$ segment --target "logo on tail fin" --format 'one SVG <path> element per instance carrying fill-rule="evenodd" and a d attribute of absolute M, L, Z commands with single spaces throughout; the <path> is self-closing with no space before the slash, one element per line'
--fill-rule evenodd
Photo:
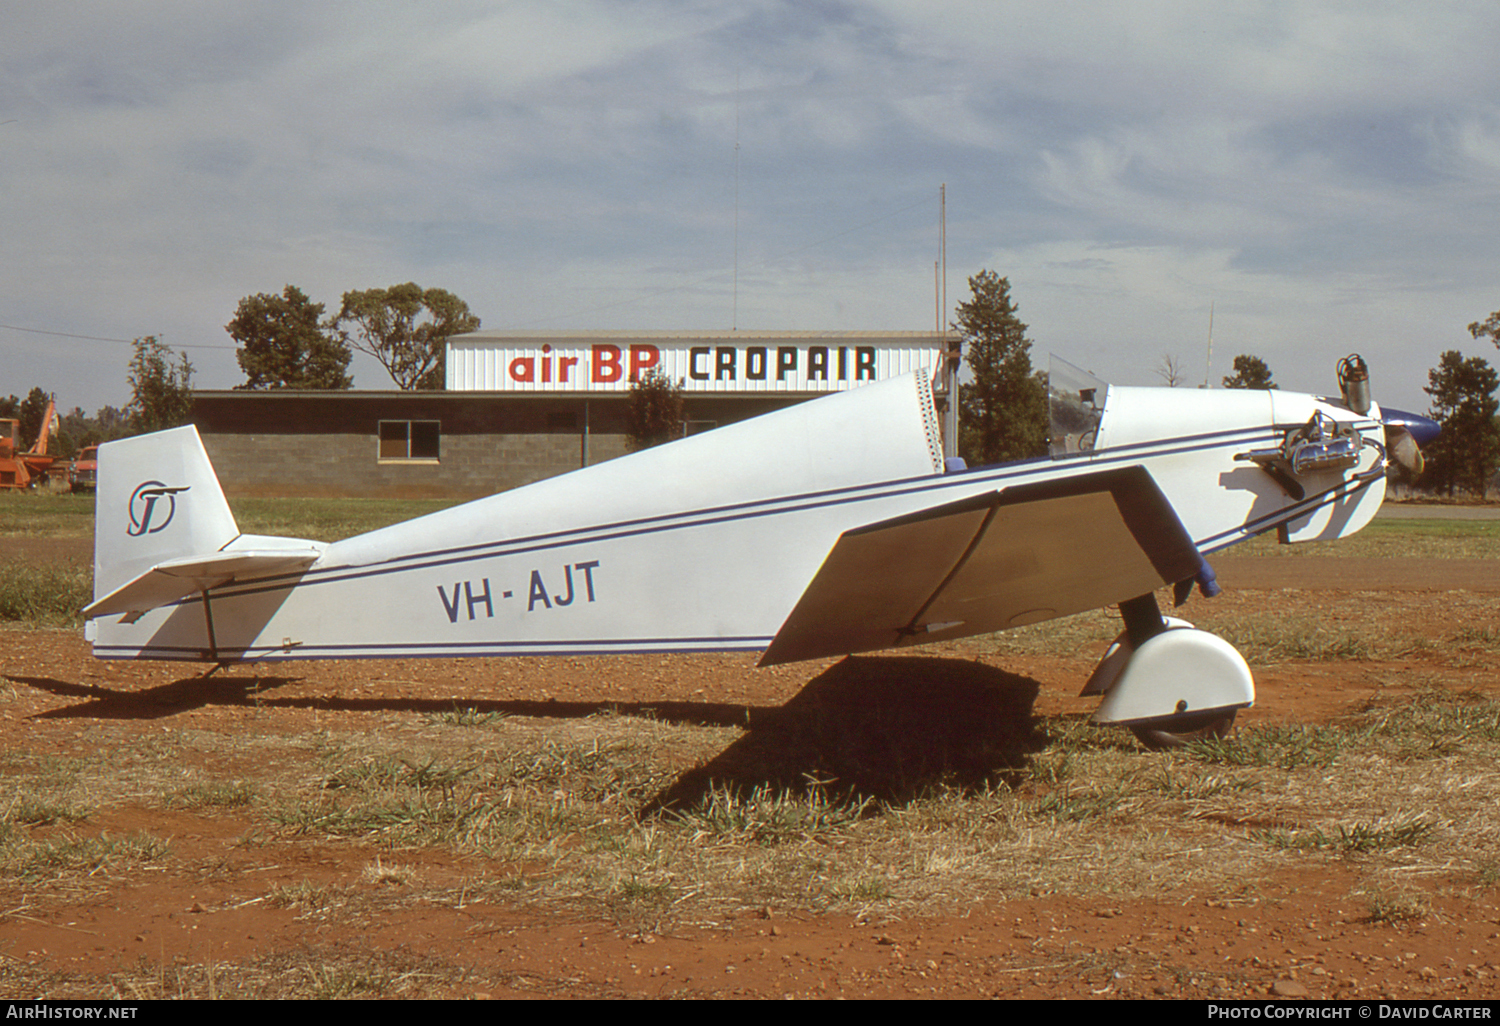
<path fill-rule="evenodd" d="M 169 487 L 158 481 L 149 481 L 141 484 L 132 493 L 129 504 L 130 527 L 127 531 L 128 536 L 136 537 L 161 531 L 169 525 L 175 514 L 175 493 L 187 491 L 189 486 Z M 159 501 L 164 496 L 168 500 L 164 518 L 154 525 L 152 520 L 158 517 Z"/>

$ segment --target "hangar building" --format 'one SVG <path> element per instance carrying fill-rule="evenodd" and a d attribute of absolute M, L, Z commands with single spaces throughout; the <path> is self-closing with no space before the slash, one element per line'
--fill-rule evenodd
<path fill-rule="evenodd" d="M 488 495 L 625 454 L 630 385 L 649 369 L 658 368 L 685 388 L 685 430 L 692 434 L 871 381 L 939 366 L 944 338 L 938 333 L 637 332 L 563 333 L 476 332 L 451 339 L 446 352 L 446 390 L 421 392 L 386 390 L 310 391 L 199 391 L 194 394 L 194 421 L 228 495 L 265 495 L 470 498 Z"/>

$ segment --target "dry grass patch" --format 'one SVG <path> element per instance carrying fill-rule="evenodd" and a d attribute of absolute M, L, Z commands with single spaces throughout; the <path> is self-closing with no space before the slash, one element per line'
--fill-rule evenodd
<path fill-rule="evenodd" d="M 1364 918 L 1366 922 L 1397 925 L 1421 920 L 1430 914 L 1431 908 L 1429 896 L 1406 886 L 1372 882 L 1357 894 L 1363 901 L 1366 912 Z"/>
<path fill-rule="evenodd" d="M 347 890 L 328 884 L 321 884 L 308 880 L 301 880 L 294 883 L 274 886 L 266 896 L 266 903 L 272 907 L 294 910 L 304 917 L 327 912 L 347 902 Z"/>
<path fill-rule="evenodd" d="M 231 809 L 248 807 L 256 798 L 256 786 L 246 781 L 208 781 L 190 784 L 171 793 L 165 799 L 165 804 L 188 808 L 211 809 Z"/>
<path fill-rule="evenodd" d="M 1029 895 L 1231 894 L 1288 865 L 1351 861 L 1373 880 L 1449 875 L 1469 886 L 1500 875 L 1490 853 L 1500 848 L 1500 709 L 1489 699 L 1405 678 L 1355 715 L 1331 724 L 1243 729 L 1233 738 L 1168 753 L 1144 753 L 1126 731 L 1095 727 L 1081 717 L 1033 718 L 1034 682 L 959 659 L 891 658 L 838 663 L 778 710 L 757 710 L 745 728 L 615 714 L 575 718 L 489 717 L 471 710 L 398 720 L 385 731 L 251 737 L 182 731 L 90 758 L 48 761 L 10 756 L 0 777 L 0 809 L 9 808 L 0 872 L 15 880 L 76 873 L 90 864 L 161 858 L 160 848 L 85 850 L 57 837 L 41 840 L 76 811 L 147 800 L 244 816 L 259 844 L 316 842 L 349 846 L 363 871 L 339 885 L 303 881 L 268 893 L 269 904 L 358 923 L 414 902 L 458 906 L 481 897 L 611 918 L 641 928 L 709 922 L 762 906 L 885 915 L 923 914 Z M 184 768 L 231 766 L 248 759 L 265 768 L 252 787 L 234 776 Z M 453 856 L 466 860 L 460 887 L 423 868 Z"/>
<path fill-rule="evenodd" d="M 1395 660 L 1417 657 L 1439 658 L 1453 666 L 1473 666 L 1500 651 L 1500 596 L 1452 594 L 1443 597 L 1443 626 L 1435 631 L 1431 623 L 1433 608 L 1431 596 L 1409 593 L 1363 595 L 1332 605 L 1319 592 L 1277 592 L 1270 603 L 1265 592 L 1237 591 L 1209 600 L 1195 598 L 1179 609 L 1172 609 L 1170 594 L 1165 590 L 1157 596 L 1163 610 L 1217 634 L 1235 646 L 1252 666 L 1278 663 Z M 1009 655 L 1050 656 L 1071 651 L 1084 658 L 1098 657 L 1123 628 L 1117 612 L 1106 608 L 956 644 L 955 651 L 970 651 L 1002 661 Z"/>
<path fill-rule="evenodd" d="M 155 962 L 145 957 L 129 968 L 111 974 L 109 980 L 117 1000 L 317 1000 L 340 999 L 411 999 L 473 996 L 475 985 L 471 971 L 434 959 L 423 959 L 398 952 L 355 953 L 311 947 L 242 964 Z M 68 984 L 54 982 L 48 991 L 60 998 L 68 997 Z M 78 995 L 98 998 L 97 986 Z"/>
<path fill-rule="evenodd" d="M 86 795 L 79 762 L 48 757 L 38 758 L 18 753 L 8 753 L 0 770 L 0 845 L 21 837 L 20 828 L 43 827 L 61 823 L 73 823 L 86 819 L 96 806 L 92 796 Z"/>
<path fill-rule="evenodd" d="M 410 885 L 417 880 L 418 872 L 413 866 L 396 864 L 385 864 L 378 856 L 373 862 L 366 865 L 362 871 L 361 878 L 363 882 L 380 886 L 393 886 Z"/>
<path fill-rule="evenodd" d="M 35 839 L 20 831 L 7 829 L 0 839 L 0 880 L 7 879 L 28 885 L 56 881 L 78 881 L 108 871 L 118 871 L 129 866 L 158 861 L 168 854 L 169 842 L 148 832 L 133 832 L 116 838 L 104 833 L 94 837 L 65 833 L 60 836 Z"/>

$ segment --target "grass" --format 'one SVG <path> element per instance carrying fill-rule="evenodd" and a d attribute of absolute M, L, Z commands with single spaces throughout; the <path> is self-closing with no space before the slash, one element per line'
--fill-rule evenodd
<path fill-rule="evenodd" d="M 1165 763 L 1157 768 L 1155 776 L 1151 783 L 1153 790 L 1166 797 L 1184 801 L 1203 801 L 1253 789 L 1254 785 L 1250 780 L 1236 778 L 1226 773 L 1206 772 L 1172 763 Z"/>
<path fill-rule="evenodd" d="M 19 824 L 35 826 L 43 826 L 61 822 L 76 822 L 87 818 L 90 812 L 89 807 L 41 795 L 14 793 L 9 802 L 0 812 L 0 824 Z"/>
<path fill-rule="evenodd" d="M 0 491 L 0 537 L 64 538 L 92 536 L 94 517 L 94 495 L 45 492 L 22 492 L 6 489 Z"/>
<path fill-rule="evenodd" d="M 1229 549 L 1226 554 L 1237 556 L 1335 556 L 1349 558 L 1431 558 L 1500 559 L 1500 520 L 1430 520 L 1377 518 L 1354 536 L 1336 541 L 1280 545 L 1273 534 L 1263 535 Z"/>
<path fill-rule="evenodd" d="M 439 845 L 463 852 L 502 853 L 513 849 L 518 838 L 570 826 L 567 800 L 516 804 L 516 767 L 507 759 L 498 760 L 478 754 L 457 762 L 440 762 L 438 756 L 413 757 L 395 752 L 349 761 L 339 759 L 318 793 L 304 796 L 271 810 L 271 821 L 296 833 L 370 839 L 390 848 Z M 521 764 L 520 779 L 537 775 L 537 767 L 571 760 L 566 754 L 559 760 L 550 741 Z M 547 789 L 547 775 L 543 772 L 532 789 Z"/>
<path fill-rule="evenodd" d="M 1496 672 L 1500 642 L 1494 597 L 1450 597 L 1438 629 L 1413 618 L 1430 596 L 1355 598 L 1331 610 L 1316 596 L 1285 594 L 1274 617 L 1255 609 L 1260 597 L 1195 604 L 1192 616 L 1251 650 L 1253 661 L 1384 659 L 1417 652 L 1464 670 L 1414 672 L 1381 667 L 1394 687 L 1373 687 L 1366 706 L 1329 724 L 1245 724 L 1232 738 L 1166 753 L 1143 753 L 1128 733 L 1068 715 L 1025 724 L 1014 744 L 974 748 L 975 771 L 960 782 L 943 759 L 907 760 L 912 778 L 877 795 L 848 770 L 942 743 L 929 712 L 940 690 L 925 682 L 919 698 L 896 696 L 781 711 L 782 735 L 762 724 L 728 727 L 620 714 L 571 720 L 479 711 L 474 705 L 396 715 L 389 729 L 373 729 L 376 714 L 344 714 L 315 733 L 291 734 L 127 727 L 104 722 L 90 728 L 88 754 L 61 759 L 0 751 L 0 887 L 38 901 L 126 880 L 135 885 L 189 856 L 154 834 L 104 831 L 99 824 L 125 805 L 185 810 L 246 824 L 237 857 L 284 865 L 288 850 L 331 849 L 343 876 L 271 884 L 250 873 L 235 877 L 236 897 L 356 928 L 418 906 L 452 908 L 480 900 L 552 914 L 608 918 L 634 931 L 733 920 L 754 908 L 903 918 L 1046 894 L 1094 900 L 1176 892 L 1199 896 L 1233 894 L 1291 866 L 1353 866 L 1370 923 L 1395 926 L 1427 915 L 1430 898 L 1387 881 L 1434 880 L 1433 887 L 1497 887 L 1500 804 L 1493 767 L 1500 754 L 1500 704 L 1462 684 Z M 168 996 L 413 996 L 450 970 L 391 952 L 364 957 L 313 948 L 237 966 L 148 964 L 116 974 L 120 992 Z M 1088 661 L 1118 630 L 1118 617 L 1101 611 L 973 642 L 976 652 L 1055 654 L 1061 645 Z M 694 774 L 708 782 L 676 805 L 658 801 Z M 976 703 L 958 705 L 992 737 Z"/>
<path fill-rule="evenodd" d="M 35 563 L 27 561 L 0 560 L 0 622 L 16 622 L 34 626 L 56 627 L 80 625 L 79 611 L 92 600 L 92 567 L 71 565 L 64 563 Z"/>
<path fill-rule="evenodd" d="M 1432 822 L 1419 819 L 1396 825 L 1357 823 L 1349 825 L 1340 824 L 1328 829 L 1257 831 L 1254 836 L 1274 847 L 1299 850 L 1327 850 L 1339 854 L 1366 853 L 1421 845 L 1429 839 L 1435 828 Z"/>
<path fill-rule="evenodd" d="M 695 842 L 770 845 L 818 837 L 829 838 L 860 819 L 873 805 L 872 800 L 841 800 L 830 798 L 822 788 L 814 788 L 802 794 L 759 787 L 746 796 L 725 787 L 713 789 L 706 802 L 676 815 L 695 832 Z"/>
<path fill-rule="evenodd" d="M 32 839 L 20 831 L 8 830 L 0 839 L 0 879 L 11 879 L 30 885 L 64 876 L 91 877 L 105 870 L 117 870 L 132 865 L 162 860 L 170 850 L 168 842 L 147 832 L 133 832 L 116 838 L 105 834 L 94 837 L 65 834 L 61 837 Z"/>
<path fill-rule="evenodd" d="M 110 974 L 107 996 L 128 1002 L 171 1000 L 314 1000 L 396 998 L 424 996 L 423 983 L 439 976 L 435 962 L 407 956 L 390 957 L 378 965 L 372 958 L 334 949 L 310 946 L 295 955 L 278 954 L 243 964 L 208 962 L 184 965 L 180 960 L 156 962 L 144 955 L 135 963 Z M 66 989 L 61 993 L 79 998 L 98 998 L 98 991 L 85 991 L 73 996 Z M 37 989 L 34 985 L 21 991 L 30 993 Z"/>
<path fill-rule="evenodd" d="M 238 499 L 230 502 L 242 532 L 335 540 L 387 526 L 454 505 L 453 501 L 433 500 L 319 499 Z M 28 558 L 0 557 L 0 623 L 11 622 L 30 626 L 81 627 L 79 611 L 93 599 L 92 566 L 84 559 L 74 562 L 33 560 Z M 14 493 L 0 490 L 0 536 L 27 539 L 92 538 L 94 522 L 94 496 L 59 493 Z"/>
<path fill-rule="evenodd" d="M 1046 794 L 1025 806 L 1026 815 L 1054 823 L 1079 823 L 1099 819 L 1106 819 L 1120 812 L 1127 792 L 1120 787 L 1087 787 L 1078 789 L 1070 788 Z"/>
<path fill-rule="evenodd" d="M 1477 693 L 1455 694 L 1431 687 L 1418 690 L 1417 701 L 1389 708 L 1374 706 L 1363 715 L 1368 730 L 1377 737 L 1394 739 L 1404 749 L 1414 743 L 1416 752 L 1432 755 L 1446 755 L 1455 747 L 1473 743 L 1500 741 L 1500 704 Z"/>
<path fill-rule="evenodd" d="M 473 707 L 461 707 L 456 704 L 452 710 L 440 713 L 429 714 L 427 718 L 430 723 L 459 727 L 480 728 L 497 725 L 505 719 L 505 714 L 495 711 L 482 713 Z"/>
<path fill-rule="evenodd" d="M 1247 661 L 1257 664 L 1297 661 L 1321 662 L 1399 658 L 1409 655 L 1421 645 L 1419 639 L 1392 634 L 1381 637 L 1372 637 L 1362 630 L 1327 624 L 1321 618 L 1289 616 L 1268 612 L 1227 622 L 1216 622 L 1209 628 L 1238 649 Z"/>
<path fill-rule="evenodd" d="M 1321 591 L 1288 591 L 1278 592 L 1270 603 L 1264 592 L 1231 591 L 1211 600 L 1195 598 L 1177 614 L 1231 642 L 1253 668 L 1289 662 L 1391 661 L 1419 658 L 1458 667 L 1483 664 L 1500 650 L 1500 596 L 1459 593 L 1445 595 L 1437 608 L 1431 595 L 1419 592 L 1397 592 L 1333 602 Z M 1053 656 L 1060 652 L 1075 652 L 1082 661 L 1097 659 L 1122 628 L 1114 610 L 1095 610 L 1050 622 L 956 643 L 953 651 L 994 657 L 1002 661 L 1015 655 Z M 1165 611 L 1171 613 L 1165 594 L 1159 597 Z"/>
<path fill-rule="evenodd" d="M 1421 920 L 1430 913 L 1430 902 L 1427 896 L 1405 889 L 1394 889 L 1383 885 L 1367 889 L 1363 894 L 1366 910 L 1365 921 L 1373 924 L 1400 925 Z"/>
<path fill-rule="evenodd" d="M 1460 887 L 1493 887 L 1500 876 L 1492 853 L 1500 825 L 1492 768 L 1500 752 L 1500 705 L 1483 695 L 1430 685 L 1378 691 L 1369 706 L 1331 724 L 1246 726 L 1233 739 L 1147 754 L 1123 731 L 1094 727 L 1075 715 L 1039 721 L 1040 746 L 990 786 L 952 786 L 937 771 L 909 797 L 886 801 L 830 788 L 821 778 L 796 789 L 771 783 L 781 771 L 743 743 L 752 731 L 615 715 L 539 723 L 517 714 L 472 727 L 442 717 L 412 716 L 401 729 L 255 738 L 186 731 L 120 755 L 61 761 L 9 755 L 0 764 L 0 884 L 44 895 L 53 887 L 129 879 L 178 856 L 152 834 L 83 836 L 90 817 L 153 794 L 161 805 L 237 814 L 257 836 L 265 863 L 285 864 L 287 846 L 324 845 L 343 852 L 326 876 L 259 885 L 247 874 L 236 897 L 350 929 L 399 917 L 403 908 L 460 907 L 478 901 L 613 921 L 632 934 L 731 920 L 762 908 L 883 918 L 950 912 L 988 902 L 1052 895 L 1099 901 L 1174 891 L 1198 896 L 1237 895 L 1286 866 L 1336 862 L 1357 868 L 1368 922 L 1395 926 L 1427 915 L 1429 896 L 1391 882 L 1440 867 Z M 231 996 L 400 996 L 424 993 L 423 970 L 391 952 L 361 960 L 303 952 L 290 962 L 205 967 L 151 966 L 130 977 L 146 993 Z M 696 802 L 652 812 L 653 799 L 686 775 L 720 764 L 731 749 L 740 753 Z M 268 768 L 253 784 L 211 777 L 183 783 L 182 765 L 251 757 Z"/>
<path fill-rule="evenodd" d="M 1340 727 L 1295 725 L 1265 727 L 1243 732 L 1234 739 L 1206 739 L 1190 743 L 1187 748 L 1196 758 L 1208 763 L 1231 766 L 1272 767 L 1283 770 L 1292 770 L 1304 768 L 1321 769 L 1331 767 L 1341 754 L 1350 750 L 1362 740 L 1359 732 Z"/>
<path fill-rule="evenodd" d="M 307 538 L 324 541 L 338 540 L 415 518 L 458 504 L 459 500 L 418 500 L 343 498 L 238 498 L 230 500 L 231 509 L 242 532 Z"/>
<path fill-rule="evenodd" d="M 167 799 L 167 804 L 189 808 L 208 809 L 237 809 L 249 806 L 256 798 L 256 787 L 247 781 L 222 782 L 215 781 L 189 785 L 173 792 Z"/>
<path fill-rule="evenodd" d="M 228 501 L 242 533 L 285 535 L 331 541 L 363 533 L 456 505 L 459 500 L 409 500 L 346 498 L 233 498 Z M 94 495 L 41 492 L 18 492 L 0 490 L 0 537 L 61 538 L 81 538 L 93 536 L 95 501 Z"/>
<path fill-rule="evenodd" d="M 1232 643 L 1253 667 L 1288 662 L 1330 662 L 1438 658 L 1459 666 L 1474 654 L 1500 652 L 1499 598 L 1492 595 L 1466 595 L 1444 599 L 1455 608 L 1451 626 L 1437 634 L 1431 625 L 1432 598 L 1414 591 L 1383 596 L 1379 604 L 1346 602 L 1330 604 L 1325 594 L 1314 591 L 1278 592 L 1273 603 L 1267 603 L 1264 593 L 1232 591 L 1211 600 L 1195 598 L 1180 611 L 1171 610 L 1168 598 L 1159 596 L 1164 612 L 1183 617 Z M 958 643 L 960 649 L 1002 659 L 1016 655 L 1051 656 L 1061 652 L 1075 652 L 1083 659 L 1097 659 L 1122 629 L 1117 612 L 1102 609 Z"/>
<path fill-rule="evenodd" d="M 302 880 L 291 884 L 273 886 L 265 897 L 266 903 L 275 908 L 291 909 L 305 915 L 309 915 L 327 911 L 344 902 L 347 893 L 342 889 L 325 884 L 318 884 L 308 880 Z"/>

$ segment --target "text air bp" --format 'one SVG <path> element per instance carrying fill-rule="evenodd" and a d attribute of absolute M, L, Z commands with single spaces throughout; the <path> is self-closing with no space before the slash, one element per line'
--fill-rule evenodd
<path fill-rule="evenodd" d="M 664 349 L 654 344 L 595 344 L 590 347 L 555 351 L 549 343 L 537 350 L 510 357 L 505 367 L 506 384 L 511 387 L 540 386 L 580 389 L 615 386 L 628 387 L 654 368 L 691 389 L 698 387 L 778 387 L 797 390 L 819 390 L 877 380 L 890 374 L 882 372 L 876 346 L 807 345 L 749 346 L 721 345 Z"/>
<path fill-rule="evenodd" d="M 596 583 L 600 561 L 594 560 L 531 570 L 524 586 L 519 581 L 502 583 L 487 577 L 454 581 L 451 586 L 439 583 L 436 588 L 444 612 L 450 624 L 479 619 L 493 618 L 502 606 L 511 605 L 519 611 L 528 613 L 565 610 L 578 604 L 594 603 L 597 598 Z"/>

